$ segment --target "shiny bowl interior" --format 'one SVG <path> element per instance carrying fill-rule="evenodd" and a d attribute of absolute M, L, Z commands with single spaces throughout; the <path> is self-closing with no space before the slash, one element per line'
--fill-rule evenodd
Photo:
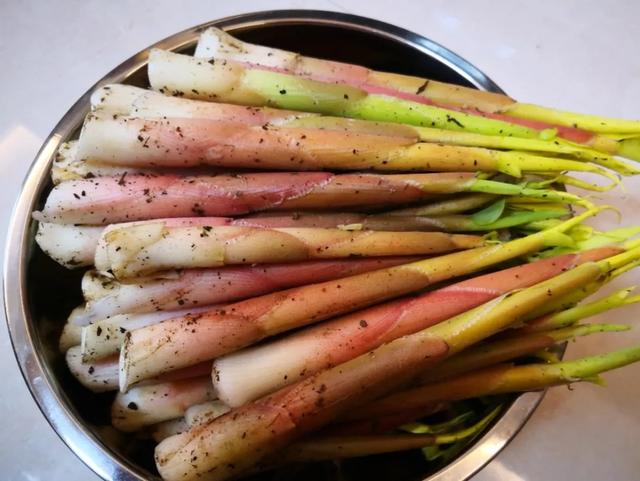
<path fill-rule="evenodd" d="M 44 255 L 34 243 L 34 226 L 29 213 L 42 205 L 51 186 L 48 171 L 58 144 L 75 136 L 89 107 L 89 95 L 95 86 L 79 99 L 53 130 L 38 154 L 25 181 L 12 218 L 5 256 L 4 289 L 6 314 L 15 353 L 26 381 L 40 409 L 61 438 L 79 458 L 105 480 L 131 480 L 158 479 L 152 464 L 152 447 L 150 443 L 130 440 L 101 427 L 109 424 L 110 394 L 95 395 L 82 388 L 71 376 L 57 347 L 60 330 L 70 310 L 81 302 L 80 281 L 83 271 L 67 271 Z M 192 51 L 201 30 L 211 25 L 221 26 L 244 40 L 301 52 L 309 55 L 362 64 L 375 69 L 422 76 L 492 91 L 501 91 L 491 80 L 470 64 L 447 49 L 423 37 L 391 25 L 357 16 L 329 12 L 288 10 L 264 12 L 242 15 L 207 23 L 167 38 L 153 46 L 184 52 Z M 502 449 L 524 424 L 542 398 L 541 393 L 529 393 L 516 398 L 497 421 L 468 449 L 455 460 L 437 472 L 430 471 L 418 453 L 405 453 L 351 461 L 339 464 L 329 463 L 286 473 L 260 475 L 251 479 L 360 480 L 398 481 L 426 479 L 443 481 L 468 479 Z M 126 61 L 100 80 L 96 85 L 115 82 L 146 86 L 146 49 Z"/>

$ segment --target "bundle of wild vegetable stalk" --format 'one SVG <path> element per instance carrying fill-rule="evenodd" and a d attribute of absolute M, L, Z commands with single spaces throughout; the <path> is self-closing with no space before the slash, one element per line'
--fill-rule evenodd
<path fill-rule="evenodd" d="M 516 102 L 506 96 L 314 58 L 241 42 L 216 29 L 204 32 L 193 57 L 153 49 L 149 61 L 150 90 L 124 85 L 106 85 L 97 90 L 80 136 L 62 146 L 51 170 L 55 185 L 41 211 L 33 213 L 39 223 L 37 241 L 44 251 L 65 267 L 93 266 L 82 278 L 83 305 L 72 311 L 59 339 L 71 371 L 84 386 L 96 392 L 117 391 L 112 408 L 113 427 L 157 440 L 156 465 L 164 480 L 224 480 L 290 463 L 357 457 L 422 448 L 427 460 L 447 459 L 476 437 L 501 411 L 502 395 L 581 381 L 596 381 L 600 373 L 640 360 L 640 347 L 565 362 L 554 356 L 559 343 L 581 336 L 629 329 L 625 324 L 581 324 L 584 318 L 640 300 L 627 288 L 592 302 L 578 303 L 640 262 L 640 243 L 631 240 L 640 227 L 599 233 L 581 223 L 604 209 L 562 186 L 601 191 L 615 186 L 621 177 L 640 172 L 630 160 L 640 160 L 640 123 L 564 112 Z M 568 171 L 594 176 L 593 182 L 568 175 Z"/>

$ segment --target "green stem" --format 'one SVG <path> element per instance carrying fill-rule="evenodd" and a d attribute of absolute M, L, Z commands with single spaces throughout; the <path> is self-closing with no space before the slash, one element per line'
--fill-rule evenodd
<path fill-rule="evenodd" d="M 603 271 L 609 272 L 620 268 L 630 263 L 638 260 L 640 255 L 640 246 L 638 246 L 627 250 L 627 251 L 600 261 L 598 261 L 599 266 L 603 269 Z"/>
<path fill-rule="evenodd" d="M 390 395 L 361 408 L 350 415 L 350 419 L 367 419 L 379 416 L 383 416 L 409 409 L 415 409 L 443 400 L 449 401 L 473 398 L 483 396 L 537 390 L 557 385 L 596 380 L 599 374 L 640 361 L 640 346 L 570 361 L 563 361 L 552 364 L 532 364 L 516 366 L 502 364 L 463 374 L 457 377 L 436 382 Z"/>
<path fill-rule="evenodd" d="M 552 177 L 550 179 L 542 182 L 530 183 L 530 187 L 539 188 L 545 187 L 551 184 L 561 184 L 567 186 L 571 186 L 587 190 L 599 192 L 606 192 L 621 184 L 621 179 L 612 174 L 608 173 L 610 175 L 600 174 L 612 180 L 612 183 L 605 185 L 601 185 L 579 179 L 568 175 L 558 174 L 554 172 L 551 171 L 547 172 L 538 172 L 537 175 Z"/>
<path fill-rule="evenodd" d="M 639 266 L 640 264 L 640 260 L 636 260 L 636 261 L 631 262 L 628 264 L 614 270 L 608 275 L 611 280 L 616 278 L 625 273 Z"/>
<path fill-rule="evenodd" d="M 583 251 L 601 247 L 620 244 L 637 235 L 640 234 L 640 227 L 625 227 L 604 232 L 592 231 L 591 232 L 580 230 L 574 231 L 570 231 L 568 235 L 574 240 L 573 246 L 565 247 L 561 246 L 532 255 L 529 259 L 538 259 L 563 254 L 568 252 Z M 521 228 L 528 230 L 542 230 L 549 229 L 556 226 L 558 221 L 552 220 L 538 221 L 521 226 Z M 635 244 L 624 245 L 626 250 L 635 247 Z"/>
<path fill-rule="evenodd" d="M 525 332 L 537 332 L 563 328 L 571 325 L 580 320 L 614 309 L 635 303 L 640 302 L 640 296 L 628 297 L 634 288 L 630 287 L 618 291 L 610 295 L 596 301 L 582 305 L 577 306 L 545 317 L 529 323 L 521 330 Z"/>
<path fill-rule="evenodd" d="M 597 333 L 616 332 L 621 332 L 631 330 L 630 326 L 623 324 L 586 324 L 584 325 L 570 326 L 546 332 L 545 335 L 549 336 L 557 342 L 560 342 L 575 338 Z"/>
<path fill-rule="evenodd" d="M 609 272 L 640 258 L 640 247 L 628 251 L 597 262 L 585 263 L 546 281 L 488 302 L 478 307 L 421 331 L 425 337 L 438 339 L 446 342 L 448 349 L 448 357 L 526 318 L 531 312 L 566 296 L 589 284 L 605 278 Z"/>
<path fill-rule="evenodd" d="M 287 117 L 271 121 L 273 125 L 280 127 L 309 128 L 320 129 L 339 130 L 347 132 L 408 138 L 418 141 L 456 146 L 475 147 L 481 147 L 489 149 L 514 150 L 530 152 L 545 153 L 551 156 L 563 156 L 594 163 L 615 171 L 623 175 L 634 175 L 640 173 L 640 169 L 624 162 L 610 155 L 560 139 L 549 140 L 476 134 L 471 132 L 430 128 L 389 122 L 381 122 L 340 117 L 329 117 L 310 114 L 300 117 Z"/>
<path fill-rule="evenodd" d="M 480 179 L 475 179 L 467 189 L 472 192 L 480 192 L 501 195 L 511 195 L 524 196 L 546 200 L 554 202 L 562 202 L 579 205 L 589 208 L 593 207 L 592 203 L 578 196 L 564 192 L 546 189 L 532 189 L 521 185 L 504 183 L 490 180 Z"/>
<path fill-rule="evenodd" d="M 526 380 L 528 371 L 535 373 L 530 382 L 522 386 L 528 389 L 527 385 L 534 387 L 537 383 L 538 388 L 557 383 L 563 383 L 572 382 L 598 375 L 604 372 L 628 365 L 640 360 L 640 347 L 634 347 L 613 352 L 550 365 L 534 366 L 525 366 L 511 375 L 514 380 L 521 379 Z"/>
<path fill-rule="evenodd" d="M 546 210 L 555 210 L 561 212 L 565 215 L 570 215 L 572 213 L 571 209 L 564 204 L 560 203 L 546 202 L 527 202 L 521 201 L 515 196 L 513 197 L 507 197 L 506 202 L 508 206 L 514 209 L 534 211 L 541 209 Z"/>
<path fill-rule="evenodd" d="M 267 105 L 280 108 L 377 121 L 402 123 L 425 127 L 432 127 L 449 130 L 466 131 L 488 135 L 538 138 L 538 131 L 510 123 L 462 113 L 442 108 L 381 95 L 368 94 L 363 90 L 343 84 L 331 84 L 280 73 L 256 69 L 250 69 L 245 72 L 242 80 L 243 86 L 261 97 Z"/>
<path fill-rule="evenodd" d="M 537 152 L 565 155 L 595 163 L 611 169 L 624 175 L 634 175 L 640 173 L 640 169 L 630 164 L 625 163 L 607 154 L 588 148 L 575 145 L 560 139 L 555 139 L 551 141 L 528 138 L 483 135 L 474 133 L 422 127 L 413 127 L 421 141 L 443 143 L 453 145 L 460 145 L 482 147 L 496 149 L 502 149 Z M 317 118 L 305 118 L 301 121 L 308 125 L 313 125 Z"/>
<path fill-rule="evenodd" d="M 572 127 L 593 132 L 609 134 L 621 134 L 630 133 L 635 134 L 640 133 L 640 121 L 618 119 L 563 111 L 531 104 L 523 103 L 513 103 L 501 111 L 504 113 L 516 117 L 535 120 L 562 126 Z"/>
<path fill-rule="evenodd" d="M 546 220 L 538 220 L 527 223 L 520 226 L 523 231 L 543 231 L 558 225 L 559 221 L 554 219 L 548 219 Z M 554 253 L 548 253 L 548 255 L 557 255 Z M 572 248 L 568 249 L 572 251 Z"/>
<path fill-rule="evenodd" d="M 514 335 L 504 339 L 489 341 L 464 351 L 443 362 L 437 369 L 430 369 L 416 379 L 416 384 L 425 384 L 450 378 L 474 370 L 519 358 L 553 346 L 558 342 L 578 337 L 597 333 L 626 331 L 630 329 L 628 325 L 612 324 L 595 324 L 587 325 L 573 326 L 543 333 L 518 331 L 518 335 Z"/>
<path fill-rule="evenodd" d="M 448 345 L 448 355 L 452 355 L 520 321 L 531 311 L 584 285 L 598 278 L 606 270 L 598 263 L 585 263 L 571 270 L 529 288 L 496 299 L 478 307 L 433 326 L 424 331 L 426 336 L 443 340 Z"/>
<path fill-rule="evenodd" d="M 565 214 L 561 212 L 551 210 L 551 211 L 540 210 L 533 212 L 514 212 L 508 213 L 499 219 L 493 222 L 484 224 L 475 222 L 473 218 L 470 219 L 470 231 L 484 231 L 504 229 L 533 222 L 559 218 L 564 216 Z"/>
<path fill-rule="evenodd" d="M 573 183 L 577 186 L 590 190 L 607 189 L 611 189 L 620 183 L 619 178 L 614 174 L 608 171 L 590 164 L 580 161 L 532 155 L 519 152 L 512 151 L 497 153 L 498 161 L 497 171 L 519 178 L 524 172 L 533 173 L 556 173 L 562 171 L 579 171 L 592 173 L 603 176 L 612 181 L 609 186 L 601 187 L 566 176 L 557 175 L 557 182 L 561 182 L 561 178 Z"/>
<path fill-rule="evenodd" d="M 640 161 L 640 137 L 636 138 L 633 138 L 622 140 L 618 142 L 618 153 L 619 155 L 636 161 Z"/>
<path fill-rule="evenodd" d="M 617 277 L 634 268 L 640 265 L 640 259 L 635 259 L 633 254 L 629 255 L 630 250 L 617 256 L 611 257 L 608 259 L 614 259 L 614 262 L 621 265 L 606 268 L 606 274 L 595 280 L 582 286 L 564 297 L 551 301 L 541 308 L 532 310 L 523 320 L 529 322 L 539 318 L 557 310 L 564 310 L 572 307 L 579 302 L 597 291 L 604 285 L 610 282 Z M 568 250 L 561 253 L 572 252 L 574 250 Z"/>

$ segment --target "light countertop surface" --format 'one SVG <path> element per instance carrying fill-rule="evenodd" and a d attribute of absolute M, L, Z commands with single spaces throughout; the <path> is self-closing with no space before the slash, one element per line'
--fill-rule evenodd
<path fill-rule="evenodd" d="M 67 0 L 57 2 L 0 0 L 0 210 L 0 245 L 4 245 L 7 221 L 22 181 L 37 150 L 53 126 L 77 98 L 100 77 L 130 55 L 171 34 L 205 21 L 245 12 L 270 9 L 309 8 L 340 11 L 372 17 L 412 30 L 447 46 L 484 71 L 506 91 L 518 99 L 570 110 L 640 119 L 640 58 L 638 54 L 640 5 L 636 0 L 604 2 L 594 0 L 536 1 L 384 0 L 208 1 L 171 2 L 164 0 L 117 1 Z M 474 481 L 525 481 L 557 479 L 590 481 L 639 479 L 640 459 L 636 450 L 640 441 L 640 413 L 637 408 L 640 397 L 640 365 L 606 375 L 607 388 L 587 384 L 551 390 L 526 427 L 498 457 L 474 477 Z M 9 481 L 93 481 L 98 479 L 66 448 L 48 425 L 31 398 L 15 362 L 4 322 L 0 329 L 0 410 L 3 414 L 3 428 L 0 433 L 0 478 Z M 568 356 L 573 357 L 640 343 L 640 327 L 630 333 L 591 337 L 569 347 Z M 619 189 L 599 197 L 620 209 L 627 224 L 640 223 L 640 180 L 625 180 L 626 194 Z M 630 306 L 595 320 L 640 323 L 640 306 Z M 606 291 L 640 283 L 640 272 L 616 280 Z M 593 222 L 599 228 L 615 227 L 615 215 L 603 215 Z"/>

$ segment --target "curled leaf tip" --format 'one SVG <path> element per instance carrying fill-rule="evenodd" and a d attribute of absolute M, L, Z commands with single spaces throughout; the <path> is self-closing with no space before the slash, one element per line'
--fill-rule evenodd
<path fill-rule="evenodd" d="M 603 176 L 609 179 L 612 183 L 607 186 L 603 186 L 606 190 L 610 190 L 615 187 L 622 184 L 621 176 L 615 173 L 608 170 L 596 167 L 593 172 Z"/>

